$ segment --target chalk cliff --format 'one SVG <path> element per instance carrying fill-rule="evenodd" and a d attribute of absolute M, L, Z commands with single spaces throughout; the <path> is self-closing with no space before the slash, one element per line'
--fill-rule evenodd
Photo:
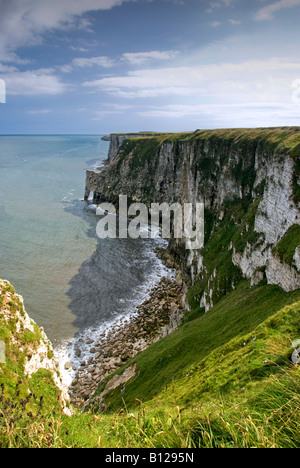
<path fill-rule="evenodd" d="M 110 143 L 108 155 L 108 161 L 111 161 L 117 156 L 118 152 L 124 141 L 132 138 L 136 138 L 149 137 L 149 135 L 152 135 L 151 132 L 139 132 L 139 133 L 117 134 L 111 134 L 110 137 Z"/>
<path fill-rule="evenodd" d="M 0 381 L 9 387 L 14 380 L 22 378 L 29 385 L 31 377 L 41 369 L 49 372 L 53 383 L 59 391 L 60 395 L 59 399 L 61 410 L 68 415 L 72 414 L 68 392 L 68 388 L 64 383 L 60 374 L 59 365 L 54 356 L 53 348 L 43 329 L 39 327 L 28 315 L 24 307 L 23 298 L 16 293 L 13 287 L 8 281 L 4 281 L 0 279 L 0 337 L 5 345 L 4 359 L 0 368 Z"/>
<path fill-rule="evenodd" d="M 190 287 L 189 297 L 193 305 L 198 304 L 208 310 L 225 294 L 234 288 L 241 279 L 248 278 L 253 286 L 262 280 L 279 286 L 286 291 L 300 288 L 300 214 L 299 210 L 300 194 L 300 128 L 264 128 L 199 131 L 189 133 L 143 136 L 127 138 L 112 136 L 109 157 L 110 162 L 99 174 L 88 170 L 86 180 L 86 197 L 93 191 L 95 204 L 105 201 L 117 204 L 119 195 L 127 195 L 129 202 L 142 202 L 149 206 L 152 202 L 183 203 L 205 202 L 205 244 L 202 250 L 186 250 L 182 242 L 171 240 L 169 246 L 183 272 Z"/>

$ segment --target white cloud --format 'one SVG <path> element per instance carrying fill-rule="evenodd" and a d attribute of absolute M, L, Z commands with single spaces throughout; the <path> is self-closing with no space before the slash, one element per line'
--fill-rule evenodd
<path fill-rule="evenodd" d="M 1 0 L 0 33 L 0 60 L 13 61 L 17 61 L 18 57 L 14 53 L 17 48 L 40 43 L 42 42 L 43 35 L 46 31 L 67 27 L 90 28 L 90 22 L 80 17 L 87 12 L 95 10 L 107 10 L 131 0 L 84 0 L 50 0 Z"/>
<path fill-rule="evenodd" d="M 108 68 L 115 66 L 115 61 L 112 59 L 108 57 L 104 56 L 98 56 L 96 57 L 82 57 L 76 58 L 72 60 L 71 64 L 66 64 L 58 67 L 59 70 L 64 73 L 68 73 L 72 72 L 75 68 L 90 68 L 95 66 L 99 67 Z"/>
<path fill-rule="evenodd" d="M 30 110 L 26 113 L 33 115 L 41 114 L 42 115 L 44 114 L 48 114 L 52 112 L 52 110 L 48 109 L 42 109 L 40 110 Z"/>
<path fill-rule="evenodd" d="M 93 117 L 91 117 L 91 120 L 101 120 L 105 117 L 111 115 L 120 115 L 125 113 L 133 108 L 133 106 L 128 106 L 116 105 L 113 104 L 109 105 L 109 108 L 105 108 L 101 110 L 93 112 Z"/>
<path fill-rule="evenodd" d="M 174 119 L 185 122 L 195 122 L 196 127 L 201 127 L 201 121 L 208 125 L 225 126 L 259 126 L 282 125 L 282 121 L 292 125 L 298 124 L 300 113 L 300 107 L 293 102 L 293 90 L 291 86 L 296 76 L 300 77 L 300 62 L 292 60 L 274 58 L 267 60 L 249 60 L 238 63 L 224 63 L 201 66 L 179 67 L 173 67 L 158 69 L 146 69 L 133 71 L 123 76 L 107 77 L 83 84 L 96 92 L 103 91 L 120 98 L 126 98 L 129 103 L 133 102 L 137 107 L 137 99 L 143 99 L 150 98 L 148 102 L 144 100 L 140 102 L 143 108 L 133 110 L 140 118 L 165 120 Z M 158 102 L 163 102 L 159 97 L 168 96 L 168 104 L 154 105 L 154 98 L 158 98 Z M 117 109 L 112 109 L 113 114 Z"/>
<path fill-rule="evenodd" d="M 12 66 L 8 66 L 1 63 L 0 64 L 0 73 L 9 73 L 14 72 L 18 70 L 16 67 Z"/>
<path fill-rule="evenodd" d="M 166 60 L 174 58 L 178 55 L 179 51 L 150 51 L 152 52 L 128 53 L 124 53 L 121 57 L 121 61 L 129 63 L 133 65 L 139 65 L 151 60 Z M 60 67 L 61 71 L 66 73 L 72 71 L 74 67 L 84 68 L 88 68 L 96 66 L 106 68 L 111 68 L 115 66 L 117 62 L 109 57 L 105 56 L 99 56 L 95 57 L 85 57 L 77 58 L 73 59 L 72 64 L 66 65 Z"/>
<path fill-rule="evenodd" d="M 123 76 L 105 77 L 99 80 L 84 82 L 84 86 L 96 90 L 98 89 L 117 96 L 131 98 L 152 97 L 165 95 L 188 96 L 217 96 L 221 99 L 229 95 L 230 99 L 240 99 L 242 95 L 251 95 L 255 94 L 273 99 L 278 95 L 286 94 L 295 75 L 300 75 L 300 63 L 275 58 L 267 60 L 250 60 L 237 63 L 224 63 L 201 66 L 175 67 L 156 69 L 144 69 L 132 71 Z"/>
<path fill-rule="evenodd" d="M 75 51 L 84 52 L 88 52 L 88 49 L 83 47 L 80 47 L 70 46 L 70 49 Z"/>
<path fill-rule="evenodd" d="M 61 72 L 65 73 L 69 73 L 73 71 L 73 67 L 71 65 L 67 64 L 65 65 L 63 65 L 58 67 Z"/>
<path fill-rule="evenodd" d="M 112 94 L 122 98 L 128 99 L 143 98 L 151 98 L 167 96 L 176 96 L 180 97 L 198 95 L 198 96 L 206 94 L 204 90 L 200 88 L 178 87 L 172 86 L 168 88 L 165 87 L 161 88 L 147 88 L 139 90 L 130 91 L 120 90 L 122 89 L 116 90 L 112 90 L 111 93 Z"/>
<path fill-rule="evenodd" d="M 236 0 L 218 0 L 216 1 L 209 1 L 209 3 L 208 7 L 206 11 L 209 13 L 212 13 L 215 9 L 223 7 L 227 7 L 231 6 L 231 4 Z"/>
<path fill-rule="evenodd" d="M 108 68 L 113 66 L 113 62 L 107 57 L 101 56 L 103 57 L 78 58 L 74 59 L 72 62 L 74 66 L 82 68 L 97 66 Z"/>
<path fill-rule="evenodd" d="M 15 71 L 10 73 L 2 74 L 0 76 L 6 83 L 6 90 L 8 95 L 25 95 L 29 96 L 38 95 L 57 95 L 66 92 L 67 86 L 61 82 L 59 77 L 55 75 L 53 69 L 38 69 L 40 70 L 23 71 L 25 72 Z"/>
<path fill-rule="evenodd" d="M 179 53 L 180 52 L 172 50 L 170 51 L 152 51 L 148 52 L 132 53 L 124 53 L 122 56 L 122 60 L 131 64 L 135 65 L 139 65 L 144 63 L 150 60 L 168 60 L 176 57 Z"/>
<path fill-rule="evenodd" d="M 300 6 L 300 0 L 280 0 L 276 2 L 266 6 L 261 9 L 256 13 L 255 18 L 257 20 L 271 20 L 274 18 L 274 14 L 279 11 L 283 9 L 299 6 Z"/>
<path fill-rule="evenodd" d="M 281 126 L 283 121 L 290 125 L 297 125 L 299 120 L 299 111 L 298 106 L 294 106 L 289 103 L 270 103 L 265 101 L 255 102 L 244 101 L 239 103 L 215 104 L 177 105 L 169 105 L 158 107 L 151 107 L 140 112 L 139 115 L 144 118 L 174 120 L 195 122 L 195 127 L 201 127 L 201 123 L 205 122 L 205 129 L 208 121 L 213 127 L 238 127 L 277 126 Z"/>
<path fill-rule="evenodd" d="M 77 67 L 84 68 L 96 66 L 107 68 L 112 68 L 115 64 L 114 60 L 110 59 L 109 57 L 103 56 L 98 56 L 100 57 L 81 58 L 77 58 L 73 59 L 72 64 Z"/>

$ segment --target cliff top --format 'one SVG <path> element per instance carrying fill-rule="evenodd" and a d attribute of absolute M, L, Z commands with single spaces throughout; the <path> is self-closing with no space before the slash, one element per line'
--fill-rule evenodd
<path fill-rule="evenodd" d="M 2 345 L 2 359 L 0 363 L 0 384 L 2 397 L 17 400 L 31 398 L 31 393 L 43 398 L 45 406 L 49 405 L 58 411 L 66 409 L 66 414 L 71 414 L 65 405 L 69 406 L 67 390 L 59 375 L 59 366 L 54 356 L 53 348 L 45 333 L 28 315 L 25 309 L 22 297 L 16 294 L 14 287 L 7 281 L 0 279 L 0 341 Z M 39 409 L 39 400 L 32 399 L 30 405 L 32 413 Z M 40 384 L 43 379 L 46 385 Z"/>
<path fill-rule="evenodd" d="M 111 135 L 130 135 L 130 140 L 138 140 L 147 138 L 159 140 L 160 143 L 167 142 L 204 140 L 217 140 L 219 139 L 226 140 L 230 143 L 235 144 L 252 141 L 255 143 L 261 143 L 265 145 L 267 149 L 282 153 L 291 152 L 291 156 L 296 157 L 300 155 L 300 127 L 264 127 L 260 128 L 239 128 L 217 129 L 200 129 L 193 132 L 168 132 L 164 133 L 160 132 L 115 133 Z"/>

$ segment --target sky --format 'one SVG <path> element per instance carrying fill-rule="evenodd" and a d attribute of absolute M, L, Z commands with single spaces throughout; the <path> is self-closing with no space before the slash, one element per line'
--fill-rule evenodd
<path fill-rule="evenodd" d="M 202 128 L 293 126 L 300 124 L 300 0 L 0 0 L 0 134 L 104 134 L 116 132 L 159 131 L 192 131 Z"/>

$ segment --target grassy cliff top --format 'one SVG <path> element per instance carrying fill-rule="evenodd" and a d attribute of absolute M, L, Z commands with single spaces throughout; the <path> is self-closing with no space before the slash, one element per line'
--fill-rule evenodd
<path fill-rule="evenodd" d="M 291 153 L 292 158 L 300 156 L 300 127 L 268 127 L 266 128 L 251 128 L 219 129 L 210 129 L 197 130 L 193 132 L 177 132 L 173 133 L 147 132 L 140 132 L 141 136 L 137 133 L 119 134 L 117 133 L 113 135 L 137 135 L 130 140 L 138 141 L 142 139 L 157 139 L 159 143 L 168 142 L 191 141 L 205 141 L 218 142 L 218 140 L 225 140 L 229 143 L 242 146 L 246 142 L 252 142 L 255 144 L 261 144 L 266 146 L 266 149 L 278 153 Z"/>
<path fill-rule="evenodd" d="M 300 292 L 285 293 L 277 287 L 264 284 L 251 288 L 248 282 L 243 282 L 207 314 L 190 313 L 176 332 L 154 344 L 133 359 L 137 366 L 136 376 L 126 383 L 126 387 L 113 390 L 106 398 L 107 410 L 102 416 L 111 443 L 117 439 L 119 446 L 144 447 L 178 446 L 215 447 L 299 447 L 299 367 L 291 362 L 292 343 L 299 335 Z M 109 427 L 113 416 L 113 426 Z"/>
<path fill-rule="evenodd" d="M 135 358 L 137 369 L 135 377 L 122 388 L 118 388 L 109 394 L 106 402 L 108 406 L 106 413 L 76 412 L 70 417 L 60 414 L 56 392 L 48 372 L 42 369 L 30 379 L 25 377 L 18 347 L 10 344 L 14 323 L 2 327 L 0 336 L 7 344 L 7 364 L 0 366 L 0 447 L 72 448 L 87 447 L 145 447 L 150 448 L 173 447 L 234 447 L 238 448 L 253 447 L 278 448 L 299 447 L 299 420 L 300 408 L 299 367 L 291 362 L 292 342 L 299 339 L 300 290 L 285 294 L 279 287 L 262 284 L 250 289 L 249 282 L 243 282 L 208 313 L 203 315 L 198 311 L 192 311 L 175 333 L 159 341 Z M 2 314 L 23 309 L 12 287 L 6 283 L 1 286 L 0 309 Z M 33 340 L 33 336 L 28 336 L 26 341 Z"/>

